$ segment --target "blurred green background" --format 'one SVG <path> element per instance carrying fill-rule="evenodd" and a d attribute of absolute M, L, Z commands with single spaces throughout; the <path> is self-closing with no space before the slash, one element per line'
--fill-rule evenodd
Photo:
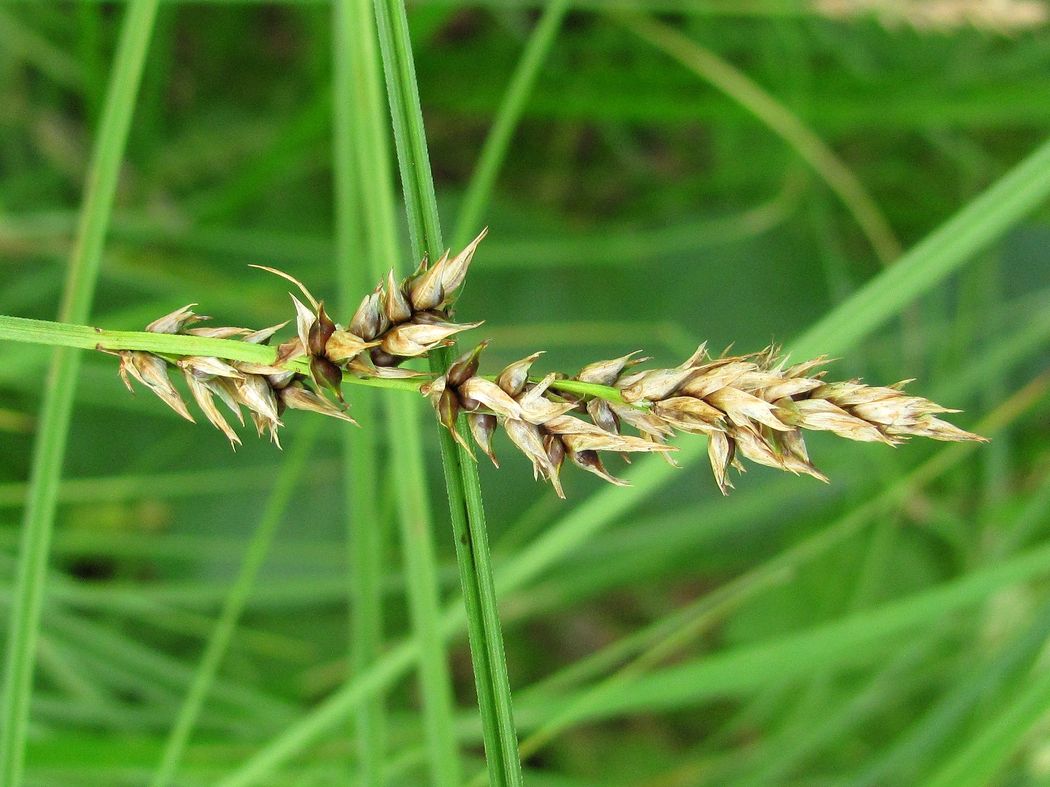
<path fill-rule="evenodd" d="M 1050 517 L 1050 446 L 1046 373 L 1050 332 L 1050 213 L 1044 206 L 833 366 L 833 374 L 881 383 L 916 377 L 911 390 L 965 411 L 954 422 L 971 429 L 991 415 L 994 442 L 967 453 L 919 442 L 898 449 L 813 437 L 810 451 L 832 485 L 752 466 L 727 500 L 695 461 L 667 482 L 622 493 L 566 468 L 567 503 L 531 479 L 526 461 L 500 442 L 503 469 L 481 468 L 498 573 L 554 532 L 589 519 L 603 523 L 502 599 L 508 662 L 522 738 L 561 718 L 526 763 L 529 783 L 563 785 L 1046 783 L 1050 779 L 1047 638 L 1050 633 Z M 879 13 L 844 14 L 831 2 L 633 2 L 616 3 L 655 17 L 619 17 L 594 0 L 568 13 L 540 67 L 481 223 L 489 226 L 457 314 L 484 323 L 489 369 L 544 348 L 541 371 L 563 370 L 639 348 L 667 365 L 683 359 L 701 339 L 746 352 L 796 337 L 887 264 L 826 176 L 837 173 L 889 229 L 882 250 L 913 246 L 1039 145 L 1050 130 L 1050 34 L 1044 2 L 959 3 L 931 30 L 930 3 L 876 2 Z M 285 453 L 251 437 L 234 455 L 220 433 L 180 421 L 153 397 L 126 394 L 112 358 L 92 354 L 83 364 L 63 475 L 33 702 L 27 783 L 46 785 L 144 784 L 151 773 L 252 534 L 311 415 L 289 416 Z M 326 3 L 169 3 L 161 6 L 135 111 L 91 322 L 130 330 L 191 301 L 221 324 L 265 326 L 290 316 L 284 284 L 245 266 L 276 265 L 334 298 L 331 10 Z M 395 643 L 410 633 L 393 502 L 400 492 L 398 468 L 380 461 L 379 521 L 358 522 L 345 510 L 339 427 L 327 423 L 290 479 L 297 485 L 183 760 L 179 784 L 213 784 L 313 710 L 348 679 L 348 527 L 378 527 L 386 544 L 384 638 Z M 16 2 L 0 10 L 0 314 L 54 319 L 124 5 Z M 537 20 L 539 2 L 412 3 L 409 10 L 419 83 L 443 220 L 450 231 L 490 126 Z M 6 618 L 48 348 L 0 344 L 0 614 Z M 427 784 L 416 681 L 405 675 L 386 690 L 389 784 Z M 344 784 L 355 778 L 352 714 L 260 783 Z M 449 646 L 466 775 L 480 769 L 480 737 L 468 651 L 461 635 Z M 435 439 L 427 453 L 443 590 L 455 602 L 457 578 Z M 676 35 L 752 80 L 729 94 L 664 51 Z M 786 140 L 751 102 L 754 86 L 790 120 Z M 350 401 L 402 394 L 349 389 Z M 816 139 L 824 169 L 799 154 Z M 382 423 L 362 423 L 384 441 Z"/>

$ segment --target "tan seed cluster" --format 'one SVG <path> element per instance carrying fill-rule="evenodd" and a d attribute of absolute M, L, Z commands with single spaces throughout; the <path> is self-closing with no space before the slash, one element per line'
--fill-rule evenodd
<path fill-rule="evenodd" d="M 272 441 L 279 447 L 278 429 L 282 426 L 281 416 L 286 409 L 308 410 L 355 423 L 348 414 L 311 388 L 302 376 L 294 371 L 275 365 L 271 366 L 199 356 L 185 356 L 172 361 L 148 352 L 123 350 L 116 353 L 120 359 L 119 372 L 127 388 L 134 393 L 131 379 L 138 381 L 189 422 L 196 422 L 168 374 L 171 368 L 179 369 L 195 401 L 209 422 L 223 433 L 234 448 L 242 442 L 217 405 L 216 400 L 225 406 L 243 427 L 245 422 L 242 407 L 246 409 L 260 437 L 268 432 Z M 223 339 L 236 338 L 249 343 L 263 344 L 288 323 L 282 323 L 257 331 L 233 327 L 187 327 L 211 319 L 194 313 L 190 304 L 151 323 L 145 330 L 156 333 L 184 334 Z"/>
<path fill-rule="evenodd" d="M 580 397 L 550 392 L 555 374 L 533 383 L 527 374 L 538 353 L 509 366 L 492 381 L 476 375 L 481 346 L 455 363 L 446 376 L 425 387 L 443 425 L 454 430 L 455 415 L 466 409 L 475 443 L 495 462 L 490 440 L 497 426 L 502 426 L 511 440 L 532 462 L 535 474 L 551 482 L 560 496 L 564 495 L 557 475 L 564 457 L 614 483 L 623 483 L 605 470 L 596 452 L 669 451 L 665 441 L 677 432 L 707 436 L 710 462 L 718 488 L 726 495 L 733 486 L 728 469 L 744 470 L 741 457 L 762 465 L 828 480 L 810 461 L 802 430 L 830 431 L 848 439 L 897 445 L 913 435 L 947 441 L 984 440 L 935 416 L 953 411 L 902 390 L 906 381 L 887 387 L 869 386 L 857 381 L 825 383 L 824 357 L 788 366 L 773 346 L 755 354 L 711 358 L 703 345 L 680 366 L 636 371 L 636 353 L 586 366 L 575 380 L 616 389 L 620 398 Z M 621 434 L 623 423 L 638 431 L 638 436 Z"/>
<path fill-rule="evenodd" d="M 301 282 L 285 273 L 265 266 L 255 266 L 293 282 L 310 305 L 291 295 L 296 314 L 296 336 L 280 345 L 273 365 L 260 365 L 202 357 L 187 357 L 170 360 L 142 351 L 119 351 L 121 377 L 131 391 L 131 378 L 139 381 L 187 420 L 194 420 L 168 374 L 171 366 L 181 370 L 191 393 L 208 420 L 236 446 L 242 442 L 216 405 L 216 397 L 244 424 L 241 406 L 246 408 L 260 435 L 266 432 L 279 445 L 280 416 L 286 408 L 310 410 L 352 422 L 345 409 L 341 388 L 344 372 L 363 377 L 414 378 L 420 373 L 396 368 L 406 359 L 425 355 L 433 349 L 451 342 L 454 335 L 482 323 L 456 324 L 449 319 L 447 309 L 463 283 L 476 250 L 488 231 L 484 230 L 455 257 L 447 252 L 431 266 L 425 258 L 415 272 L 399 283 L 392 272 L 361 303 L 346 329 L 329 318 L 323 301 L 317 300 Z M 231 327 L 208 328 L 190 327 L 209 319 L 193 313 L 191 304 L 156 320 L 145 329 L 150 332 L 194 335 L 264 344 L 287 322 L 260 331 Z M 300 359 L 308 359 L 311 381 L 286 366 Z M 341 407 L 320 394 L 326 390 L 335 396 Z"/>
<path fill-rule="evenodd" d="M 532 464 L 535 476 L 546 480 L 564 498 L 560 472 L 565 460 L 616 485 L 626 484 L 607 471 L 602 454 L 658 453 L 674 464 L 669 439 L 679 433 L 705 435 L 715 481 L 724 495 L 733 486 L 729 468 L 744 469 L 741 459 L 827 481 L 810 460 L 803 436 L 804 430 L 827 431 L 848 439 L 896 445 L 913 436 L 952 441 L 984 439 L 936 417 L 951 410 L 903 391 L 906 381 L 885 387 L 864 385 L 861 381 L 826 382 L 823 357 L 789 366 L 774 346 L 750 355 L 711 357 L 703 344 L 686 361 L 672 368 L 638 369 L 645 360 L 637 352 L 587 365 L 573 379 L 553 373 L 538 379 L 530 374 L 541 353 L 529 355 L 490 377 L 478 374 L 485 341 L 458 359 L 443 376 L 423 381 L 418 389 L 431 400 L 440 422 L 472 456 L 475 444 L 498 467 L 492 438 L 501 429 Z M 277 445 L 282 414 L 287 408 L 309 410 L 351 422 L 340 387 L 348 378 L 421 378 L 423 374 L 398 367 L 404 360 L 422 357 L 478 323 L 457 324 L 447 311 L 464 280 L 484 231 L 455 257 L 447 252 L 431 266 L 425 259 L 415 273 L 398 283 L 392 272 L 363 300 L 346 328 L 334 322 L 304 284 L 282 272 L 264 268 L 295 283 L 309 305 L 293 295 L 297 336 L 279 345 L 273 365 L 254 364 L 203 356 L 167 357 L 142 351 L 120 350 L 120 373 L 129 389 L 134 378 L 187 420 L 194 420 L 168 373 L 178 369 L 205 418 L 236 446 L 241 441 L 220 409 L 220 403 L 243 425 L 245 408 L 260 436 L 266 432 Z M 287 322 L 256 331 L 233 327 L 202 327 L 190 304 L 149 324 L 147 331 L 267 343 Z M 458 415 L 466 414 L 471 441 L 457 430 Z M 298 373 L 305 360 L 309 375 Z"/>
<path fill-rule="evenodd" d="M 446 311 L 464 281 L 478 245 L 488 232 L 484 230 L 454 258 L 447 252 L 431 266 L 425 257 L 416 272 L 398 283 L 392 270 L 362 301 L 346 328 L 334 323 L 326 312 L 323 301 L 318 301 L 301 282 L 280 271 L 263 266 L 256 266 L 294 282 L 309 302 L 309 307 L 291 295 L 296 312 L 297 337 L 279 346 L 277 364 L 308 356 L 312 377 L 319 388 L 326 388 L 341 399 L 340 385 L 343 371 L 365 376 L 393 378 L 417 376 L 395 368 L 407 359 L 424 356 L 435 348 L 451 343 L 457 333 L 476 327 L 482 323 L 457 324 L 451 321 Z"/>
<path fill-rule="evenodd" d="M 543 478 L 551 483 L 559 497 L 565 497 L 560 480 L 560 470 L 566 457 L 579 467 L 617 485 L 626 484 L 606 470 L 598 451 L 612 451 L 621 453 L 670 451 L 671 447 L 640 437 L 617 434 L 569 413 L 580 408 L 579 402 L 555 395 L 550 388 L 557 378 L 552 374 L 537 382 L 529 380 L 529 372 L 539 353 L 531 355 L 506 367 L 493 381 L 477 375 L 479 355 L 487 344 L 483 343 L 456 361 L 445 375 L 422 388 L 437 410 L 440 421 L 467 450 L 472 449 L 456 429 L 455 422 L 461 410 L 467 411 L 471 433 L 476 443 L 495 465 L 499 466 L 492 445 L 492 435 L 500 425 L 514 444 L 532 463 L 535 477 Z"/>

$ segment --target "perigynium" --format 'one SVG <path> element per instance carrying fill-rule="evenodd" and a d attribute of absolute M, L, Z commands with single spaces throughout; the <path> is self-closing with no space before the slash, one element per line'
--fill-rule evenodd
<path fill-rule="evenodd" d="M 216 404 L 217 399 L 243 424 L 242 406 L 260 434 L 267 433 L 276 445 L 285 409 L 309 410 L 357 424 L 348 414 L 341 384 L 370 379 L 399 379 L 429 398 L 440 422 L 473 456 L 475 448 L 454 428 L 459 414 L 466 413 L 474 445 L 499 467 L 492 439 L 500 429 L 531 463 L 535 476 L 551 483 L 559 497 L 565 496 L 559 475 L 565 460 L 614 484 L 625 485 L 606 468 L 602 454 L 660 453 L 672 464 L 675 447 L 667 441 L 677 433 L 706 436 L 714 480 L 724 495 L 733 487 L 729 468 L 744 471 L 742 460 L 828 481 L 810 460 L 803 431 L 827 431 L 851 440 L 899 445 L 914 436 L 950 441 L 985 441 L 937 416 L 956 411 L 903 391 L 908 379 L 888 386 L 872 386 L 857 380 L 827 381 L 826 356 L 791 364 L 774 345 L 750 354 L 712 356 L 704 344 L 676 367 L 640 369 L 639 351 L 587 365 L 573 376 L 554 371 L 538 378 L 530 373 L 541 352 L 534 353 L 489 376 L 478 374 L 487 340 L 463 355 L 438 378 L 400 367 L 405 361 L 422 357 L 480 323 L 454 323 L 450 308 L 485 231 L 454 257 L 447 253 L 431 266 L 425 258 L 414 273 L 398 283 L 392 273 L 364 298 L 345 328 L 331 319 L 320 301 L 299 281 L 273 268 L 263 268 L 296 283 L 310 306 L 292 294 L 297 334 L 278 346 L 272 365 L 200 356 L 163 356 L 137 350 L 118 350 L 121 375 L 129 390 L 136 379 L 184 418 L 194 420 L 168 373 L 179 368 L 200 411 L 236 446 L 241 441 Z M 192 312 L 193 303 L 156 320 L 145 329 L 154 333 L 186 334 L 266 344 L 287 322 L 256 331 L 234 327 L 197 327 L 206 318 Z"/>

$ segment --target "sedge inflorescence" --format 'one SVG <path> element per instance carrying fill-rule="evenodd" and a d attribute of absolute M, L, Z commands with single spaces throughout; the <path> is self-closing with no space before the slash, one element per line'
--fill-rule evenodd
<path fill-rule="evenodd" d="M 501 430 L 533 466 L 535 476 L 549 482 L 560 497 L 565 497 L 559 473 L 567 461 L 614 484 L 626 484 L 606 469 L 603 454 L 658 453 L 673 464 L 675 447 L 667 441 L 678 433 L 706 436 L 714 479 L 723 495 L 733 487 L 729 468 L 744 471 L 743 460 L 827 481 L 810 460 L 802 432 L 825 431 L 853 440 L 897 445 L 914 436 L 946 441 L 985 440 L 938 417 L 954 411 L 904 391 L 905 381 L 889 386 L 869 386 L 858 380 L 828 382 L 825 356 L 791 365 L 774 346 L 752 354 L 712 356 L 703 344 L 683 363 L 671 368 L 641 368 L 646 360 L 637 352 L 589 364 L 574 375 L 551 373 L 539 378 L 531 373 L 539 352 L 510 364 L 494 375 L 478 374 L 485 341 L 460 357 L 438 378 L 400 367 L 454 341 L 455 336 L 482 323 L 455 323 L 450 312 L 484 232 L 457 255 L 447 253 L 431 265 L 425 258 L 413 274 L 398 282 L 392 271 L 363 300 L 345 328 L 334 322 L 305 286 L 283 272 L 264 268 L 295 283 L 307 303 L 292 294 L 297 335 L 276 347 L 273 362 L 263 364 L 201 356 L 174 357 L 135 350 L 119 350 L 121 375 L 130 390 L 133 377 L 185 418 L 194 420 L 168 373 L 179 369 L 203 414 L 236 446 L 241 441 L 216 404 L 221 403 L 243 424 L 242 406 L 261 436 L 267 432 L 276 444 L 285 409 L 309 410 L 353 423 L 342 392 L 342 383 L 374 379 L 402 379 L 429 399 L 440 423 L 473 456 L 477 448 L 499 467 L 493 437 Z M 287 322 L 262 329 L 200 327 L 203 318 L 186 306 L 149 324 L 146 331 L 230 339 L 265 345 Z M 469 437 L 456 428 L 461 415 L 466 415 Z"/>

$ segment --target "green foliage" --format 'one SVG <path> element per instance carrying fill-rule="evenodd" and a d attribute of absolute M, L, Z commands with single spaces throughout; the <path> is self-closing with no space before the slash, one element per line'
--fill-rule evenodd
<path fill-rule="evenodd" d="M 362 37 L 369 1 L 163 4 L 83 5 L 16 4 L 0 10 L 0 264 L 0 314 L 132 330 L 190 301 L 225 324 L 268 325 L 288 316 L 284 287 L 246 264 L 278 265 L 340 302 L 344 322 L 356 296 L 391 265 L 404 274 L 423 250 L 439 251 L 441 219 L 460 241 L 489 225 L 457 313 L 462 320 L 485 318 L 492 366 L 546 348 L 542 369 L 565 369 L 639 348 L 676 363 L 702 339 L 747 352 L 777 339 L 798 355 L 836 353 L 838 373 L 884 382 L 916 376 L 915 392 L 965 410 L 954 421 L 994 437 L 990 446 L 877 446 L 814 440 L 810 451 L 832 485 L 752 469 L 725 500 L 699 466 L 703 441 L 682 442 L 679 471 L 657 460 L 635 461 L 621 490 L 573 474 L 563 504 L 502 444 L 507 473 L 479 466 L 492 549 L 470 575 L 451 535 L 432 416 L 400 390 L 345 389 L 363 429 L 318 426 L 310 414 L 290 414 L 285 452 L 250 440 L 233 456 L 220 433 L 188 426 L 151 397 L 128 397 L 111 358 L 88 351 L 49 348 L 0 340 L 0 606 L 5 654 L 0 783 L 22 780 L 31 785 L 380 783 L 407 785 L 485 776 L 481 747 L 508 753 L 510 688 L 528 784 L 1039 783 L 1046 780 L 1045 716 L 1050 442 L 1047 425 L 1050 288 L 1047 221 L 1050 30 L 1043 26 L 1008 37 L 968 28 L 936 33 L 819 18 L 791 2 L 674 4 L 674 18 L 636 16 L 670 5 L 641 0 L 606 18 L 596 4 L 416 2 L 407 16 L 426 136 L 411 102 L 394 114 L 408 196 L 405 226 L 393 194 L 394 148 L 386 101 L 381 60 Z M 907 251 L 885 270 L 851 204 L 841 184 L 859 185 Z M 804 151 L 830 152 L 847 170 L 837 187 Z M 66 328 L 46 335 L 71 347 L 94 347 L 92 334 Z M 736 71 L 764 92 L 734 95 Z M 399 86 L 412 84 L 401 39 Z"/>

